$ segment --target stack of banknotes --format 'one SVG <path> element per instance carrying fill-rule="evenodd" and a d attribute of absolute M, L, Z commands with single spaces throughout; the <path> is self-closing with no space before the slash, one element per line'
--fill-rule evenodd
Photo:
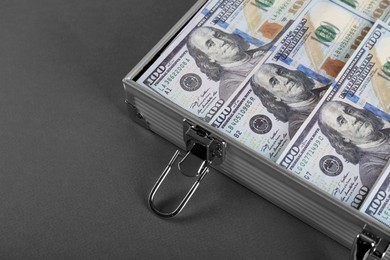
<path fill-rule="evenodd" d="M 304 179 L 335 198 L 369 215 L 390 227 L 390 169 L 388 165 L 390 158 L 390 10 L 389 0 L 209 0 L 151 65 L 136 81 L 141 85 L 147 87 L 192 113 L 207 123 L 266 158 L 284 167 L 293 174 Z"/>

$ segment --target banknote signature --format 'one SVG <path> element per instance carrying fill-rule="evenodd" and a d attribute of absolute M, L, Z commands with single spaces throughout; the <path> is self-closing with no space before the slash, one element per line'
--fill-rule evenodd
<path fill-rule="evenodd" d="M 350 195 L 355 188 L 359 185 L 359 182 L 357 182 L 358 178 L 356 175 L 354 178 L 348 178 L 349 174 L 348 172 L 347 175 L 346 173 L 338 184 L 338 187 L 335 188 L 332 193 L 333 196 L 342 195 L 341 198 L 342 201 L 346 201 L 348 200 Z"/>
<path fill-rule="evenodd" d="M 190 108 L 192 109 L 196 109 L 199 114 L 203 113 L 208 106 L 217 98 L 217 91 L 212 92 L 211 94 L 210 89 L 211 88 L 208 88 L 198 97 L 196 101 L 191 104 Z"/>
<path fill-rule="evenodd" d="M 262 146 L 261 148 L 261 152 L 267 153 L 265 152 L 270 152 L 269 155 L 271 159 L 279 150 L 284 145 L 287 140 L 287 133 L 281 134 L 283 135 L 278 135 L 279 130 L 276 130 L 271 136 L 267 142 L 267 143 Z"/>

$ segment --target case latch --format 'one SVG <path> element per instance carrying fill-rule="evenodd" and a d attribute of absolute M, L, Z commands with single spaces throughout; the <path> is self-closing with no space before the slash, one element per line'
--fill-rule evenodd
<path fill-rule="evenodd" d="M 385 237 L 366 225 L 361 233 L 356 236 L 352 249 L 351 253 L 350 260 L 377 260 L 384 259 L 386 251 L 390 244 L 390 239 L 387 237 Z"/>
<path fill-rule="evenodd" d="M 183 138 L 185 142 L 187 153 L 183 156 L 178 149 L 173 156 L 165 169 L 153 187 L 149 195 L 149 204 L 151 209 L 158 215 L 166 218 L 173 217 L 179 214 L 194 193 L 202 180 L 209 171 L 209 165 L 217 165 L 222 163 L 225 157 L 226 143 L 213 135 L 209 132 L 198 126 L 196 126 L 188 120 L 183 120 Z M 182 158 L 177 164 L 178 171 L 184 175 L 190 177 L 197 177 L 195 182 L 176 208 L 171 212 L 163 212 L 158 209 L 157 208 L 154 203 L 154 196 L 167 175 L 171 171 L 172 167 L 179 158 Z"/>

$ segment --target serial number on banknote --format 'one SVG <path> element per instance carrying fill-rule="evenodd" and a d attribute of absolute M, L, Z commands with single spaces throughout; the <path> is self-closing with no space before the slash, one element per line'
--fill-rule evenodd
<path fill-rule="evenodd" d="M 176 67 L 170 74 L 170 75 L 166 77 L 161 85 L 161 87 L 159 87 L 159 90 L 167 94 L 169 94 L 172 90 L 172 89 L 168 87 L 179 74 L 188 64 L 190 60 L 187 58 L 184 60 L 179 64 Z M 154 74 L 150 75 L 153 76 L 153 75 Z M 155 82 L 158 83 L 160 82 Z"/>
<path fill-rule="evenodd" d="M 241 109 L 237 112 L 235 116 L 231 122 L 228 126 L 227 129 L 227 133 L 231 133 L 232 130 L 234 130 L 234 126 L 236 126 L 246 113 L 248 110 L 252 105 L 255 100 L 254 97 L 250 97 L 245 103 Z M 240 136 L 236 136 L 237 138 Z"/>

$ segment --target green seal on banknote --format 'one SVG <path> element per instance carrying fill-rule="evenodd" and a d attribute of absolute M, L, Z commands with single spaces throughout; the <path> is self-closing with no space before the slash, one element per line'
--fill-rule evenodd
<path fill-rule="evenodd" d="M 275 0 L 255 0 L 255 2 L 259 5 L 264 8 L 268 8 L 272 6 L 275 2 Z"/>
<path fill-rule="evenodd" d="M 332 42 L 336 37 L 339 30 L 338 28 L 330 23 L 326 22 L 322 22 L 320 26 L 315 30 L 315 34 L 320 41 L 325 42 Z"/>
<path fill-rule="evenodd" d="M 388 61 L 383 65 L 382 70 L 386 75 L 390 77 L 390 61 Z"/>
<path fill-rule="evenodd" d="M 357 2 L 353 0 L 341 0 L 341 1 L 350 6 L 356 9 L 357 5 Z"/>

